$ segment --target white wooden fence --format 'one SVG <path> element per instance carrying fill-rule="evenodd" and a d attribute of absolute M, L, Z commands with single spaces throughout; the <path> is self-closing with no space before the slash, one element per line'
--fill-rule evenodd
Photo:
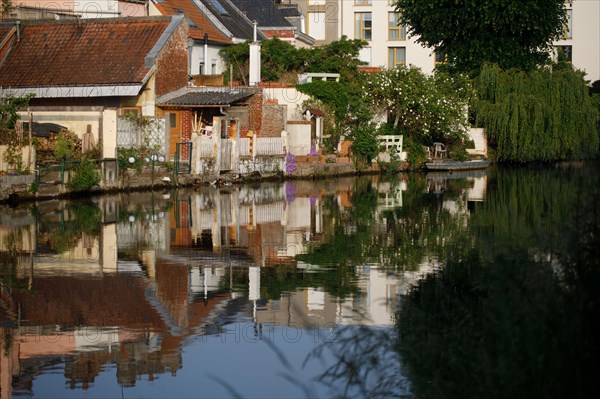
<path fill-rule="evenodd" d="M 255 138 L 254 146 L 256 146 L 256 150 L 255 154 L 258 156 L 266 156 L 283 155 L 286 153 L 285 148 L 285 143 L 284 138 L 280 137 L 276 137 L 262 138 Z"/>
<path fill-rule="evenodd" d="M 239 156 L 244 157 L 248 157 L 252 156 L 251 145 L 250 147 L 251 142 L 251 138 L 241 138 L 239 139 L 238 140 L 238 146 Z"/>
<path fill-rule="evenodd" d="M 269 204 L 259 204 L 255 205 L 253 209 L 254 221 L 255 224 L 261 224 L 273 222 L 278 222 L 283 219 L 284 211 L 284 207 L 283 202 L 276 202 Z"/>
<path fill-rule="evenodd" d="M 216 158 L 216 141 L 211 138 L 201 136 L 197 142 L 197 146 L 192 150 L 197 153 L 198 158 Z"/>

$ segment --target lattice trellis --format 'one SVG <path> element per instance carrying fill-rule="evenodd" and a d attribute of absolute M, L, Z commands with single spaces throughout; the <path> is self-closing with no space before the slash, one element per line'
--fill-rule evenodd
<path fill-rule="evenodd" d="M 159 117 L 149 117 L 150 123 L 142 128 L 138 127 L 134 121 L 124 117 L 118 117 L 117 124 L 117 148 L 139 147 L 154 148 L 157 150 L 157 155 L 166 155 L 166 123 L 165 118 Z"/>

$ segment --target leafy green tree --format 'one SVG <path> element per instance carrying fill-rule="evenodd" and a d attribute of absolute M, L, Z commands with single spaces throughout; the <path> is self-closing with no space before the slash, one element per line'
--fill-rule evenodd
<path fill-rule="evenodd" d="M 29 96 L 21 97 L 8 96 L 6 97 L 0 98 L 0 132 L 4 133 L 8 130 L 14 129 L 15 124 L 19 117 L 17 113 L 19 109 L 27 107 L 33 95 L 27 95 Z"/>
<path fill-rule="evenodd" d="M 366 123 L 370 122 L 372 115 L 371 107 L 364 96 L 363 85 L 364 77 L 360 74 L 356 74 L 353 79 L 348 80 L 343 79 L 338 82 L 330 81 L 315 81 L 297 86 L 298 91 L 308 95 L 314 99 L 319 100 L 323 106 L 327 115 L 331 115 L 333 122 L 333 130 L 331 133 L 332 144 L 335 147 L 342 136 L 351 137 L 357 128 Z"/>
<path fill-rule="evenodd" d="M 297 49 L 290 44 L 279 39 L 275 38 L 261 42 L 261 72 L 263 81 L 278 81 L 285 79 L 295 82 L 296 75 L 305 72 L 322 72 L 339 73 L 343 75 L 356 73 L 356 67 L 364 64 L 358 57 L 360 49 L 365 46 L 366 42 L 359 40 L 351 40 L 343 36 L 340 40 L 318 47 Z M 233 66 L 234 73 L 232 79 L 238 79 L 247 85 L 249 69 L 249 41 L 226 47 L 219 52 L 227 63 Z M 293 74 L 293 78 L 286 76 Z"/>
<path fill-rule="evenodd" d="M 23 168 L 21 150 L 23 146 L 27 145 L 27 141 L 25 135 L 19 135 L 15 129 L 15 125 L 19 117 L 17 111 L 28 106 L 29 102 L 33 95 L 28 95 L 24 97 L 19 97 L 9 96 L 0 98 L 0 143 L 8 146 L 7 150 L 4 157 L 7 162 L 15 169 L 21 171 Z"/>
<path fill-rule="evenodd" d="M 355 160 L 355 164 L 359 167 L 366 166 L 368 167 L 373 159 L 375 159 L 379 151 L 379 143 L 377 139 L 376 126 L 372 123 L 363 123 L 353 132 L 351 139 L 353 140 L 351 148 Z"/>
<path fill-rule="evenodd" d="M 495 148 L 498 161 L 513 162 L 550 161 L 569 159 L 578 159 L 598 156 L 600 139 L 598 127 L 599 113 L 586 85 L 583 72 L 575 70 L 567 64 L 553 69 L 538 69 L 528 73 L 517 70 L 502 71 L 497 65 L 485 64 L 476 82 L 477 98 L 473 107 L 477 123 L 486 129 L 490 146 Z"/>
<path fill-rule="evenodd" d="M 498 63 L 503 69 L 514 68 L 529 70 L 548 61 L 550 47 L 553 39 L 562 33 L 566 15 L 564 8 L 565 0 L 486 0 L 395 0 L 396 10 L 401 13 L 401 22 L 407 24 L 408 33 L 418 36 L 417 41 L 439 52 L 446 54 L 450 66 L 462 71 L 473 73 L 479 70 L 484 61 Z"/>
<path fill-rule="evenodd" d="M 394 119 L 393 125 L 420 143 L 429 144 L 436 141 L 455 142 L 463 139 L 466 132 L 467 122 L 467 116 L 465 110 L 471 91 L 471 86 L 469 80 L 463 76 L 459 75 L 452 77 L 445 73 L 436 73 L 434 77 L 426 75 L 419 69 L 415 67 L 398 66 L 398 67 L 370 75 L 366 86 L 368 96 L 374 107 L 383 108 L 393 115 Z"/>

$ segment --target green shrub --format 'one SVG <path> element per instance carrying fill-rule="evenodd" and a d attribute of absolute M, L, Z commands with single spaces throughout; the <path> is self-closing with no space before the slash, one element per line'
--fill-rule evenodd
<path fill-rule="evenodd" d="M 407 154 L 407 161 L 411 168 L 415 168 L 420 167 L 423 163 L 427 161 L 427 152 L 424 146 L 420 143 L 416 141 L 410 136 L 404 136 L 403 147 Z"/>
<path fill-rule="evenodd" d="M 143 165 L 143 160 L 139 148 L 133 147 L 126 148 L 117 148 L 117 156 L 119 168 L 122 172 L 129 168 L 132 168 L 140 172 Z M 134 159 L 133 163 L 128 162 L 130 158 Z"/>
<path fill-rule="evenodd" d="M 100 181 L 100 175 L 96 167 L 95 163 L 89 160 L 82 160 L 79 164 L 68 184 L 68 188 L 73 191 L 84 191 L 89 190 L 92 186 L 97 185 Z"/>
<path fill-rule="evenodd" d="M 363 124 L 354 131 L 353 136 L 353 142 L 351 148 L 352 152 L 357 163 L 357 166 L 366 164 L 366 166 L 370 165 L 371 161 L 376 157 L 379 151 L 379 144 L 376 135 L 376 129 L 374 125 L 370 123 L 366 124 Z"/>
<path fill-rule="evenodd" d="M 54 158 L 58 162 L 64 160 L 68 161 L 76 159 L 79 154 L 76 152 L 78 139 L 75 133 L 71 132 L 67 130 L 61 130 L 58 134 L 55 142 L 52 149 Z"/>

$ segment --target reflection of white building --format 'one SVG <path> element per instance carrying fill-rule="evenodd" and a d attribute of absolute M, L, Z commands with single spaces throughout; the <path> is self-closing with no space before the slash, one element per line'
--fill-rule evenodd
<path fill-rule="evenodd" d="M 360 292 L 353 297 L 347 299 L 338 305 L 338 313 L 336 319 L 336 323 L 341 324 L 356 324 L 388 325 L 392 324 L 397 302 L 399 296 L 400 278 L 396 275 L 390 274 L 376 266 L 364 265 L 356 267 L 356 273 L 359 280 L 359 286 Z"/>

